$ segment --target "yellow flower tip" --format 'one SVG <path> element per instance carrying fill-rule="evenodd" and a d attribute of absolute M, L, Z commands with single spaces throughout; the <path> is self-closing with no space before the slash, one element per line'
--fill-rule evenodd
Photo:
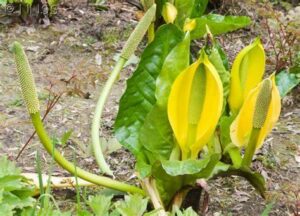
<path fill-rule="evenodd" d="M 266 137 L 270 132 L 278 120 L 280 113 L 281 108 L 280 95 L 275 82 L 275 77 L 273 73 L 270 77 L 264 80 L 255 88 L 250 92 L 243 104 L 236 118 L 232 124 L 230 128 L 230 134 L 232 142 L 238 147 L 242 147 L 247 146 L 251 132 L 255 128 L 260 129 L 259 133 L 257 138 L 256 149 L 258 149 L 262 146 L 263 142 Z"/>
<path fill-rule="evenodd" d="M 186 19 L 183 29 L 185 33 L 186 32 L 189 31 L 189 32 L 193 31 L 196 27 L 197 23 L 195 19 L 188 19 L 190 18 Z"/>
<path fill-rule="evenodd" d="M 231 72 L 231 79 L 230 92 L 228 101 L 233 114 L 237 114 L 239 111 L 245 99 L 251 90 L 257 86 L 261 81 L 264 74 L 265 68 L 265 54 L 264 49 L 261 43 L 259 38 L 256 38 L 254 42 L 243 49 L 239 52 L 233 64 Z"/>
<path fill-rule="evenodd" d="M 207 56 L 203 54 L 197 61 L 186 69 L 177 77 L 172 86 L 168 102 L 168 117 L 175 136 L 183 154 L 188 155 L 186 158 L 196 157 L 201 150 L 207 143 L 212 136 L 221 114 L 223 103 L 223 87 L 219 76 L 216 70 L 209 60 Z"/>
<path fill-rule="evenodd" d="M 162 14 L 162 15 L 166 23 L 174 23 L 175 20 L 177 16 L 177 11 L 176 7 L 172 4 L 168 2 L 167 2 L 163 5 Z"/>

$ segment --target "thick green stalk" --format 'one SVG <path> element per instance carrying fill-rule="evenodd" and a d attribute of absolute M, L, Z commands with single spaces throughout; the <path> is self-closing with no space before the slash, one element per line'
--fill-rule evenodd
<path fill-rule="evenodd" d="M 33 76 L 28 60 L 23 48 L 20 43 L 16 42 L 12 45 L 12 50 L 15 56 L 15 60 L 21 88 L 24 100 L 28 111 L 30 115 L 34 126 L 42 144 L 48 152 L 61 167 L 68 171 L 73 175 L 75 175 L 85 180 L 95 184 L 126 192 L 132 193 L 136 193 L 145 194 L 143 190 L 137 187 L 133 186 L 117 181 L 111 179 L 106 177 L 98 176 L 76 167 L 75 165 L 67 160 L 56 150 L 43 125 L 42 121 L 40 117 L 39 107 L 39 103 L 37 93 Z"/>
<path fill-rule="evenodd" d="M 100 135 L 101 117 L 103 112 L 104 106 L 108 98 L 110 92 L 115 81 L 119 75 L 121 70 L 126 62 L 134 52 L 140 42 L 143 38 L 148 28 L 152 21 L 155 16 L 156 8 L 155 3 L 146 13 L 142 19 L 138 24 L 135 29 L 130 36 L 123 49 L 121 53 L 120 58 L 117 63 L 114 69 L 106 83 L 99 97 L 95 110 L 94 118 L 93 119 L 91 132 L 92 138 L 92 143 L 95 157 L 98 164 L 101 170 L 107 174 L 114 175 L 105 161 L 101 147 L 100 140 Z"/>
<path fill-rule="evenodd" d="M 259 133 L 261 129 L 259 128 L 253 128 L 251 133 L 250 137 L 245 153 L 242 163 L 242 167 L 243 166 L 249 167 L 250 166 L 252 162 L 252 158 L 255 152 L 258 138 L 259 137 Z"/>
<path fill-rule="evenodd" d="M 140 21 L 130 36 L 123 49 L 121 53 L 121 57 L 125 59 L 129 59 L 136 49 L 139 43 L 140 43 L 148 29 L 150 25 L 152 25 L 153 22 L 152 22 L 155 17 L 156 9 L 156 4 L 153 4 L 147 11 L 144 16 Z"/>
<path fill-rule="evenodd" d="M 253 118 L 253 127 L 247 147 L 245 153 L 242 163 L 243 166 L 245 166 L 249 167 L 251 164 L 253 155 L 254 155 L 257 145 L 257 144 L 261 129 L 263 127 L 267 117 L 269 108 L 271 102 L 272 94 L 272 81 L 269 79 L 265 79 L 262 84 L 261 88 L 256 100 L 255 108 Z"/>
<path fill-rule="evenodd" d="M 126 61 L 124 58 L 120 58 L 105 85 L 98 100 L 95 110 L 94 118 L 93 119 L 91 132 L 92 138 L 92 143 L 95 157 L 98 164 L 101 170 L 105 173 L 109 175 L 114 175 L 105 161 L 102 151 L 99 136 L 100 138 L 100 134 L 99 130 L 101 125 L 101 116 L 103 112 L 105 103 L 108 97 L 112 87 Z"/>
<path fill-rule="evenodd" d="M 235 168 L 239 168 L 240 167 L 242 162 L 242 158 L 240 152 L 240 150 L 236 147 L 234 148 L 232 148 L 228 150 L 228 154 L 229 154 L 232 161 L 233 165 Z"/>
<path fill-rule="evenodd" d="M 74 164 L 67 160 L 55 149 L 53 151 L 53 144 L 46 131 L 41 120 L 39 111 L 30 115 L 32 120 L 32 122 L 39 137 L 41 142 L 49 154 L 53 156 L 56 162 L 63 168 L 69 172 L 73 175 L 77 174 L 78 177 L 85 180 L 98 185 L 125 192 L 133 193 L 137 193 L 145 195 L 144 191 L 138 187 L 134 186 L 111 179 L 107 177 L 100 176 L 93 174 L 75 166 Z"/>

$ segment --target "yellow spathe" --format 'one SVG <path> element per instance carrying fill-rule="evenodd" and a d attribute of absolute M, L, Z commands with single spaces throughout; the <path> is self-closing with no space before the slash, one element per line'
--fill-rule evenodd
<path fill-rule="evenodd" d="M 177 11 L 176 7 L 172 4 L 168 2 L 166 2 L 163 7 L 162 11 L 162 15 L 166 23 L 173 23 L 175 20 L 177 16 Z"/>
<path fill-rule="evenodd" d="M 234 144 L 239 147 L 247 146 L 249 139 L 251 133 L 253 128 L 253 122 L 255 107 L 260 105 L 256 104 L 258 96 L 262 87 L 262 81 L 258 86 L 251 91 L 250 92 L 241 108 L 239 113 L 230 128 L 230 133 L 231 139 Z M 271 131 L 278 119 L 280 114 L 281 106 L 280 95 L 277 87 L 275 81 L 275 76 L 273 73 L 269 78 L 272 82 L 271 99 L 268 110 L 266 118 L 260 130 L 257 141 L 256 145 L 256 149 L 259 149 L 262 145 L 267 135 Z"/>
<path fill-rule="evenodd" d="M 237 114 L 245 99 L 248 95 L 251 90 L 261 81 L 265 70 L 265 54 L 264 49 L 259 39 L 256 39 L 254 42 L 246 47 L 239 53 L 234 61 L 231 72 L 231 79 L 230 92 L 228 101 L 230 106 L 230 108 L 233 114 Z"/>
<path fill-rule="evenodd" d="M 205 54 L 203 52 L 201 58 L 191 65 L 186 69 L 177 77 L 172 86 L 168 102 L 168 117 L 176 139 L 182 151 L 182 159 L 192 158 L 196 158 L 201 149 L 207 144 L 213 134 L 221 114 L 223 103 L 223 87 L 219 76 L 214 66 L 210 62 Z"/>
<path fill-rule="evenodd" d="M 197 23 L 195 19 L 188 19 L 190 18 L 186 19 L 183 29 L 184 32 L 191 31 L 193 31 L 196 27 Z"/>

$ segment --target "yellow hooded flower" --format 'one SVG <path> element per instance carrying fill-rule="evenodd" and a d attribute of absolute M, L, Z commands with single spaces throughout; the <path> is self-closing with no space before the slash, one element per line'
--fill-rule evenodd
<path fill-rule="evenodd" d="M 264 80 L 255 88 L 250 92 L 240 110 L 238 115 L 232 124 L 230 128 L 230 133 L 231 139 L 234 144 L 239 147 L 247 146 L 249 141 L 250 136 L 253 129 L 259 129 L 258 134 L 255 145 L 256 150 L 261 147 L 265 139 L 268 134 L 272 129 L 277 121 L 279 117 L 281 108 L 280 96 L 279 92 L 275 83 L 275 78 L 274 74 L 268 78 Z"/>
<path fill-rule="evenodd" d="M 215 68 L 209 61 L 207 56 L 203 53 L 201 58 L 186 69 L 177 77 L 172 86 L 168 102 L 168 117 L 176 139 L 182 151 L 182 159 L 193 158 L 197 158 L 198 154 L 210 139 L 213 134 L 221 114 L 223 102 L 223 89 L 221 81 Z"/>
<path fill-rule="evenodd" d="M 177 16 L 177 11 L 176 7 L 172 4 L 168 2 L 166 2 L 163 6 L 162 11 L 162 15 L 166 23 L 173 23 L 175 20 Z"/>
<path fill-rule="evenodd" d="M 262 79 L 265 69 L 265 54 L 264 49 L 259 39 L 256 39 L 254 42 L 246 47 L 239 53 L 234 61 L 231 72 L 231 79 L 230 92 L 228 101 L 230 106 L 231 111 L 235 114 L 237 114 L 244 101 L 248 94 Z"/>
<path fill-rule="evenodd" d="M 184 25 L 183 30 L 185 32 L 190 31 L 190 32 L 194 30 L 197 24 L 196 19 L 191 19 L 187 18 Z"/>

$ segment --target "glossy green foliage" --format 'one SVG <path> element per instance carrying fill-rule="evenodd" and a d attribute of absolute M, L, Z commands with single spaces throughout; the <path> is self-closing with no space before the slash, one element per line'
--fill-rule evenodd
<path fill-rule="evenodd" d="M 109 216 L 109 212 L 111 205 L 111 201 L 113 197 L 114 196 L 110 196 L 100 195 L 101 194 L 94 196 L 90 196 L 87 203 L 92 210 L 95 215 L 96 216 Z"/>
<path fill-rule="evenodd" d="M 194 185 L 196 179 L 205 178 L 209 178 L 213 175 L 216 165 L 220 159 L 220 154 L 211 154 L 213 155 L 208 155 L 201 159 L 197 160 L 186 160 L 184 161 L 172 160 L 157 162 L 153 165 L 152 174 L 156 180 L 156 185 L 163 201 L 167 206 L 171 200 L 176 193 L 185 186 L 190 185 Z"/>
<path fill-rule="evenodd" d="M 173 148 L 174 144 L 173 136 L 173 132 L 170 126 L 167 114 L 167 105 L 168 97 L 170 92 L 171 86 L 178 74 L 182 71 L 189 65 L 189 61 L 190 39 L 189 33 L 187 33 L 186 37 L 172 49 L 166 58 L 164 62 L 160 73 L 157 78 L 156 87 L 156 91 L 155 95 L 156 99 L 156 103 L 152 110 L 147 115 L 145 123 L 141 129 L 140 134 L 140 141 L 143 146 L 149 151 L 154 154 L 152 157 L 154 157 L 161 159 L 168 159 Z M 151 158 L 151 162 L 155 160 L 154 158 Z"/>
<path fill-rule="evenodd" d="M 136 155 L 138 155 L 143 145 L 139 142 L 139 132 L 144 123 L 146 117 L 156 103 L 155 93 L 156 85 L 156 80 L 163 66 L 163 64 L 170 51 L 182 40 L 183 36 L 182 32 L 177 29 L 174 25 L 164 25 L 157 31 L 155 39 L 145 50 L 141 57 L 141 60 L 136 70 L 131 78 L 127 82 L 127 88 L 120 101 L 120 105 L 118 115 L 115 124 L 115 134 L 120 143 Z"/>
<path fill-rule="evenodd" d="M 182 161 L 176 160 L 171 160 L 163 161 L 162 164 L 163 167 L 166 172 L 167 173 L 171 176 L 188 175 L 199 173 L 202 170 L 209 164 L 211 158 L 210 157 L 206 157 L 206 158 L 199 160 L 190 159 Z"/>
<path fill-rule="evenodd" d="M 208 0 L 193 0 L 194 2 L 193 9 L 191 14 L 191 18 L 194 18 L 202 16 L 205 12 L 208 4 Z"/>
<path fill-rule="evenodd" d="M 165 205 L 167 207 L 174 196 L 183 186 L 183 177 L 181 176 L 171 176 L 165 171 L 160 162 L 156 162 L 153 166 L 152 173 L 152 175 L 155 179 L 156 185 L 156 187 L 159 192 L 161 198 Z"/>
<path fill-rule="evenodd" d="M 223 111 L 225 110 L 227 102 L 227 98 L 229 94 L 230 86 L 230 74 L 228 70 L 228 60 L 226 55 L 219 44 L 215 41 L 213 41 L 210 47 L 209 45 L 208 45 L 205 50 L 207 54 L 209 59 L 216 69 L 221 79 L 223 87 L 223 94 L 224 100 Z"/>
<path fill-rule="evenodd" d="M 224 16 L 216 14 L 208 14 L 195 19 L 197 24 L 195 29 L 191 33 L 192 40 L 193 39 L 200 38 L 204 36 L 206 33 L 206 25 L 210 28 L 211 32 L 213 35 L 217 35 L 228 32 L 236 30 L 247 26 L 251 24 L 251 20 L 249 17 L 243 16 Z"/>
<path fill-rule="evenodd" d="M 34 188 L 29 185 L 26 181 L 21 175 L 20 169 L 16 168 L 14 164 L 5 157 L 0 157 L 0 211 L 1 215 L 14 215 L 17 211 L 24 214 L 27 210 L 35 205 L 35 200 L 30 196 L 34 193 Z"/>
<path fill-rule="evenodd" d="M 155 0 L 156 5 L 157 5 L 156 17 L 158 20 L 161 16 L 161 14 L 163 6 L 167 1 L 168 0 Z"/>
<path fill-rule="evenodd" d="M 285 96 L 294 88 L 300 83 L 300 75 L 298 78 L 297 74 L 293 73 L 290 73 L 284 70 L 285 71 L 283 71 L 276 75 L 276 84 L 278 87 L 279 93 L 280 91 L 280 96 L 283 98 Z"/>
<path fill-rule="evenodd" d="M 193 18 L 202 16 L 206 9 L 208 2 L 208 0 L 176 0 L 175 3 L 175 5 L 178 11 L 178 17 L 176 22 L 181 28 L 187 18 Z"/>
<path fill-rule="evenodd" d="M 129 196 L 125 196 L 125 200 L 123 201 L 119 201 L 115 204 L 117 212 L 121 214 L 119 215 L 126 216 L 134 216 L 132 215 L 138 216 L 142 216 L 147 209 L 148 199 L 143 197 L 143 196 L 135 194 L 136 195 Z M 138 203 L 138 208 L 137 206 Z"/>

